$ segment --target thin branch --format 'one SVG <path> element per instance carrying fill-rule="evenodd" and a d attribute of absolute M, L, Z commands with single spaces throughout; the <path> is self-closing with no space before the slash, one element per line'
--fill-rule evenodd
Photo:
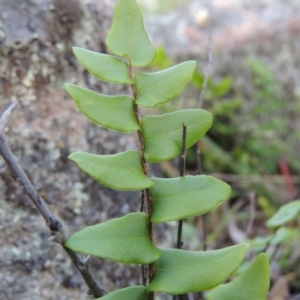
<path fill-rule="evenodd" d="M 37 192 L 33 185 L 13 154 L 3 134 L 0 131 L 0 154 L 3 158 L 11 172 L 13 178 L 24 190 L 32 202 L 43 217 L 51 232 L 51 236 L 50 240 L 54 241 L 62 245 L 63 248 L 71 259 L 81 274 L 89 288 L 90 294 L 97 298 L 107 294 L 98 284 L 89 270 L 87 262 L 81 256 L 70 249 L 66 248 L 64 244 L 67 239 L 66 228 L 63 222 L 53 215 L 43 199 Z M 13 109 L 11 107 L 10 110 L 5 112 L 5 117 L 1 116 L 0 120 L 4 120 L 6 121 L 0 124 L 4 124 L 7 120 L 7 117 Z"/>
<path fill-rule="evenodd" d="M 211 73 L 213 64 L 213 54 L 212 39 L 212 35 L 210 35 L 209 42 L 209 46 L 208 61 L 207 66 L 205 71 L 205 75 L 203 85 L 200 94 L 199 99 L 198 108 L 202 108 L 209 77 Z M 202 227 L 203 233 L 202 237 L 203 251 L 206 251 L 207 245 L 207 218 L 206 214 L 201 216 L 202 222 Z M 196 154 L 197 162 L 197 174 L 201 175 L 202 171 L 201 150 L 201 142 L 200 140 L 197 144 Z"/>
<path fill-rule="evenodd" d="M 147 286 L 147 277 L 148 279 L 147 272 L 147 267 L 146 265 L 142 265 L 141 267 L 142 277 L 142 285 Z"/>
<path fill-rule="evenodd" d="M 183 124 L 182 125 L 182 148 L 181 152 L 179 165 L 180 175 L 182 178 L 185 174 L 186 154 L 186 144 L 187 126 Z M 177 243 L 177 248 L 180 249 L 182 245 L 182 232 L 183 220 L 179 220 L 178 226 Z"/>
<path fill-rule="evenodd" d="M 145 286 L 147 285 L 147 280 L 146 267 L 145 265 L 141 265 L 142 284 Z M 143 212 L 144 210 L 145 194 L 145 190 L 142 190 L 141 197 L 140 212 Z"/>
<path fill-rule="evenodd" d="M 145 198 L 145 190 L 142 190 L 141 195 L 140 211 L 140 212 L 144 212 L 144 208 Z"/>
<path fill-rule="evenodd" d="M 203 251 L 206 251 L 207 249 L 207 214 L 204 214 L 200 217 L 202 217 L 202 231 L 203 229 L 202 237 Z"/>
<path fill-rule="evenodd" d="M 208 60 L 207 65 L 205 71 L 205 75 L 203 85 L 201 89 L 200 95 L 199 97 L 198 108 L 201 109 L 203 105 L 204 99 L 205 94 L 208 82 L 208 80 L 211 74 L 213 63 L 213 52 L 212 41 L 212 37 L 210 34 L 209 43 L 209 47 Z M 201 142 L 200 140 L 197 144 L 196 156 L 197 158 L 197 173 L 200 175 L 202 172 L 201 151 Z"/>
<path fill-rule="evenodd" d="M 63 246 L 64 249 L 78 270 L 85 281 L 89 289 L 88 292 L 89 295 L 93 295 L 96 298 L 102 297 L 108 293 L 102 288 L 99 285 L 92 274 L 89 269 L 89 265 L 87 260 L 84 260 L 82 256 L 72 250 L 68 248 Z"/>
<path fill-rule="evenodd" d="M 180 175 L 181 177 L 185 176 L 186 157 L 186 148 L 187 130 L 187 126 L 184 124 L 182 124 L 182 148 L 180 157 L 180 161 L 179 165 Z"/>
<path fill-rule="evenodd" d="M 4 133 L 5 128 L 7 124 L 9 118 L 11 114 L 15 108 L 18 104 L 18 102 L 14 102 L 10 104 L 2 114 L 0 118 L 0 133 Z"/>
<path fill-rule="evenodd" d="M 185 175 L 186 155 L 186 148 L 187 130 L 187 126 L 184 124 L 182 124 L 182 147 L 180 156 L 179 167 L 180 176 L 182 177 Z M 178 224 L 177 241 L 177 249 L 181 249 L 182 244 L 182 234 L 183 220 L 179 220 Z M 173 300 L 179 299 L 182 297 L 179 295 L 174 295 L 173 298 Z"/>
<path fill-rule="evenodd" d="M 199 99 L 198 108 L 202 108 L 202 107 L 207 86 L 209 77 L 211 73 L 213 64 L 213 54 L 212 39 L 212 35 L 210 35 L 209 42 L 209 46 L 208 63 L 205 72 L 205 76 Z"/>
<path fill-rule="evenodd" d="M 247 237 L 248 236 L 249 237 L 253 228 L 253 226 L 256 216 L 256 211 L 255 207 L 256 203 L 255 194 L 254 192 L 251 192 L 249 197 L 250 203 L 250 216 L 245 233 Z"/>
<path fill-rule="evenodd" d="M 269 260 L 270 264 L 273 262 L 276 257 L 276 255 L 281 247 L 282 247 L 282 244 L 278 244 L 276 245 L 275 246 L 273 252 L 272 252 L 270 257 Z"/>
<path fill-rule="evenodd" d="M 57 232 L 62 228 L 61 222 L 54 217 L 48 208 L 44 201 L 39 195 L 31 183 L 29 179 L 24 171 L 17 161 L 10 148 L 3 134 L 0 132 L 0 153 L 8 166 L 12 172 L 12 174 L 17 183 L 23 188 L 44 219 L 50 229 Z"/>

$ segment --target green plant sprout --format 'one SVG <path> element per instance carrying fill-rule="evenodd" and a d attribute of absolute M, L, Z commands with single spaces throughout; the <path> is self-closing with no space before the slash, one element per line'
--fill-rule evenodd
<path fill-rule="evenodd" d="M 113 22 L 106 41 L 108 47 L 115 56 L 98 53 L 75 47 L 74 53 L 78 60 L 88 71 L 101 80 L 131 86 L 132 96 L 108 96 L 71 84 L 66 84 L 66 89 L 77 105 L 81 112 L 98 125 L 121 132 L 136 132 L 139 142 L 139 151 L 132 150 L 112 155 L 97 155 L 81 152 L 72 153 L 69 158 L 73 161 L 85 172 L 102 184 L 112 189 L 142 191 L 141 211 L 133 213 L 99 224 L 87 227 L 69 237 L 64 246 L 73 251 L 122 263 L 142 265 L 142 284 L 121 289 L 105 295 L 101 299 L 153 300 L 157 291 L 175 295 L 209 290 L 218 286 L 227 280 L 238 270 L 249 248 L 249 244 L 241 244 L 213 251 L 188 251 L 180 249 L 161 249 L 154 244 L 153 231 L 153 224 L 178 220 L 206 213 L 220 205 L 229 198 L 231 189 L 225 182 L 209 176 L 184 176 L 177 178 L 150 178 L 148 168 L 148 162 L 158 163 L 173 159 L 182 152 L 182 126 L 186 126 L 186 148 L 189 148 L 202 138 L 212 125 L 212 116 L 209 112 L 199 109 L 187 109 L 155 116 L 140 116 L 139 107 L 152 108 L 164 104 L 180 95 L 192 79 L 196 66 L 196 61 L 188 61 L 155 73 L 136 72 L 136 68 L 147 66 L 155 59 L 155 49 L 151 44 L 144 28 L 142 16 L 135 0 L 118 0 L 116 7 Z M 269 271 L 268 258 L 262 253 L 249 268 L 227 287 L 220 287 L 211 293 L 210 299 L 220 299 L 217 293 L 226 294 L 225 299 L 247 299 L 266 300 L 269 284 Z M 252 285 L 242 298 L 236 296 L 250 280 Z"/>
<path fill-rule="evenodd" d="M 283 246 L 288 246 L 288 255 L 289 257 L 293 247 L 293 242 L 299 241 L 300 236 L 299 231 L 295 225 L 291 226 L 299 217 L 300 213 L 300 200 L 294 200 L 280 207 L 280 208 L 266 223 L 267 227 L 272 233 L 264 237 L 257 237 L 249 241 L 249 242 L 253 247 L 256 252 L 260 252 L 263 250 L 270 256 L 271 260 L 277 248 Z"/>

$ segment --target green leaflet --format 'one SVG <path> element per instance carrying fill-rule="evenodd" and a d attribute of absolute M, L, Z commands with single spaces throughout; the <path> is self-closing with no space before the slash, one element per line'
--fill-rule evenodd
<path fill-rule="evenodd" d="M 265 237 L 255 237 L 255 238 L 251 240 L 247 240 L 247 242 L 253 249 L 255 253 L 258 253 L 264 251 L 264 250 L 269 243 L 274 239 L 274 235 L 269 235 Z"/>
<path fill-rule="evenodd" d="M 117 299 L 124 300 L 148 300 L 148 297 L 149 293 L 146 287 L 142 286 L 131 286 L 133 287 L 129 287 L 114 291 L 103 297 L 97 299 L 100 300 L 119 300 Z"/>
<path fill-rule="evenodd" d="M 110 96 L 99 94 L 93 91 L 71 84 L 66 84 L 65 87 L 67 91 L 76 103 L 81 112 L 87 116 L 91 120 L 97 124 L 110 129 L 115 130 L 122 132 L 128 132 L 137 131 L 139 127 L 134 116 L 133 103 L 131 98 L 127 96 Z"/>
<path fill-rule="evenodd" d="M 178 220 L 198 215 L 205 213 L 213 209 L 228 199 L 231 192 L 230 186 L 224 182 L 210 176 L 200 175 L 202 176 L 187 176 L 183 177 L 166 179 L 156 178 L 151 178 L 155 185 L 151 188 L 152 195 L 154 202 L 152 220 L 153 223 L 167 222 L 174 220 Z"/>
<path fill-rule="evenodd" d="M 299 239 L 300 235 L 298 228 L 292 228 L 282 227 L 277 230 L 276 229 L 275 235 L 271 242 L 271 245 L 280 245 L 278 244 L 285 245 L 292 245 L 295 240 Z"/>
<path fill-rule="evenodd" d="M 158 105 L 165 103 L 180 95 L 192 79 L 194 71 L 196 67 L 196 61 L 188 61 L 172 67 L 162 71 L 154 73 L 137 73 L 135 77 L 136 84 L 137 88 L 137 95 L 138 95 L 136 103 L 142 106 L 149 108 L 153 108 Z"/>
<path fill-rule="evenodd" d="M 92 51 L 77 47 L 73 47 L 73 52 L 80 63 L 92 74 L 98 78 L 104 81 L 115 83 L 127 84 L 131 84 L 132 82 L 126 62 L 116 57 Z"/>
<path fill-rule="evenodd" d="M 233 281 L 227 284 L 222 285 L 216 288 L 208 295 L 207 300 L 255 300 L 265 300 L 267 299 L 270 281 L 269 275 L 270 273 L 270 269 L 268 257 L 265 253 L 261 253 L 250 266 L 250 267 L 240 275 Z"/>
<path fill-rule="evenodd" d="M 183 110 L 158 116 L 149 116 L 142 118 L 140 126 L 145 138 L 145 157 L 148 161 L 157 163 L 171 159 L 177 156 L 181 153 L 182 141 L 182 124 L 184 123 L 187 127 L 187 134 L 186 145 L 187 149 L 196 143 L 208 130 L 212 124 L 212 116 L 209 112 L 199 109 L 186 109 L 188 110 Z"/>
<path fill-rule="evenodd" d="M 76 162 L 79 168 L 101 183 L 111 188 L 119 190 L 139 190 L 151 187 L 154 183 L 143 173 L 140 154 L 137 151 L 132 150 L 112 155 L 97 155 L 81 152 L 72 153 L 69 157 L 72 161 Z"/>
<path fill-rule="evenodd" d="M 145 66 L 150 64 L 155 59 L 155 49 L 151 44 L 144 28 L 143 19 L 135 0 L 118 0 L 116 7 L 112 26 L 107 37 L 106 43 L 112 53 L 128 58 L 133 66 Z"/>
<path fill-rule="evenodd" d="M 295 200 L 281 207 L 276 214 L 271 217 L 267 222 L 267 227 L 272 229 L 282 225 L 286 223 L 296 219 L 299 216 L 300 212 L 300 200 Z"/>
<path fill-rule="evenodd" d="M 153 245 L 149 238 L 148 229 L 148 219 L 146 213 L 131 213 L 123 217 L 110 220 L 101 224 L 86 227 L 80 231 L 74 234 L 66 241 L 65 246 L 76 252 L 103 258 L 127 264 L 149 264 L 159 259 L 161 255 L 161 251 Z"/>
<path fill-rule="evenodd" d="M 229 278 L 238 268 L 242 262 L 249 247 L 248 244 L 240 244 L 238 245 L 218 250 L 201 252 L 195 251 L 190 251 L 174 249 L 162 249 L 162 256 L 155 264 L 156 268 L 156 272 L 152 281 L 149 287 L 149 291 L 162 291 L 171 294 L 182 294 L 192 292 L 208 290 L 220 284 Z"/>

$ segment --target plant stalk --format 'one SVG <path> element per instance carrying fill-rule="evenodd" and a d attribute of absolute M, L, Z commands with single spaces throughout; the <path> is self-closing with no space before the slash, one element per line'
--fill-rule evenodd
<path fill-rule="evenodd" d="M 187 126 L 183 124 L 182 125 L 182 147 L 179 164 L 180 177 L 182 177 L 185 175 L 186 157 L 186 146 L 187 130 Z M 182 244 L 182 234 L 183 220 L 179 220 L 178 224 L 177 241 L 177 249 L 181 249 Z M 174 295 L 173 298 L 173 300 L 180 299 L 180 296 Z"/>
<path fill-rule="evenodd" d="M 212 39 L 212 35 L 210 35 L 209 40 L 209 46 L 208 61 L 207 66 L 205 72 L 205 76 L 204 80 L 199 97 L 198 108 L 202 108 L 209 78 L 210 75 L 212 70 L 213 62 L 213 54 Z M 203 251 L 206 251 L 207 247 L 207 214 L 206 216 L 205 214 L 201 216 L 203 233 L 202 238 L 203 247 Z M 201 175 L 202 171 L 201 152 L 201 142 L 200 140 L 197 144 L 197 154 L 196 152 L 197 160 L 197 175 Z"/>
<path fill-rule="evenodd" d="M 153 201 L 150 189 L 145 189 L 142 193 L 141 211 L 144 210 L 144 206 L 146 203 L 146 210 L 148 217 L 148 232 L 150 240 L 153 244 L 153 225 L 151 219 L 152 217 Z M 134 82 L 134 73 L 132 68 L 131 61 L 127 58 L 127 63 L 130 75 L 133 82 L 131 86 L 133 98 L 133 104 L 135 119 L 140 126 L 140 121 L 139 108 L 136 103 L 137 97 L 137 91 L 136 86 Z M 144 155 L 145 147 L 145 143 L 143 134 L 141 130 L 137 130 L 139 143 L 142 167 L 144 174 L 149 178 L 148 166 Z M 142 266 L 142 281 L 144 285 L 149 285 L 153 278 L 155 273 L 155 268 L 153 263 L 148 265 L 146 270 L 145 266 Z M 154 292 L 150 292 L 148 299 L 150 300 L 154 300 Z"/>
<path fill-rule="evenodd" d="M 44 219 L 51 232 L 50 240 L 54 241 L 62 245 L 62 246 L 84 279 L 89 289 L 89 293 L 96 298 L 103 297 L 106 293 L 99 285 L 91 273 L 88 266 L 88 262 L 83 259 L 81 255 L 65 247 L 64 244 L 67 239 L 66 229 L 64 223 L 52 214 L 45 202 L 36 190 L 12 152 L 3 134 L 0 131 L 0 154 L 3 158 L 12 174 L 13 179 L 22 187 L 32 202 Z"/>
<path fill-rule="evenodd" d="M 179 167 L 180 173 L 180 177 L 183 177 L 185 174 L 186 156 L 186 144 L 187 126 L 183 124 L 182 125 L 182 148 L 180 158 Z M 183 220 L 179 220 L 178 226 L 177 243 L 177 248 L 180 249 L 182 245 L 182 232 Z"/>

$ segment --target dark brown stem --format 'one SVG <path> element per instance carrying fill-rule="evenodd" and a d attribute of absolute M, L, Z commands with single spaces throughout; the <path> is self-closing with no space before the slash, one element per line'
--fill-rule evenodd
<path fill-rule="evenodd" d="M 142 279 L 142 283 L 145 287 L 147 284 L 147 278 L 145 265 L 143 265 L 141 267 Z M 142 189 L 141 198 L 140 212 L 143 212 L 144 210 L 145 195 L 145 191 L 143 190 Z"/>
<path fill-rule="evenodd" d="M 146 274 L 147 272 L 146 267 L 145 265 L 141 265 L 142 279 L 142 285 L 147 286 L 147 274 Z"/>
<path fill-rule="evenodd" d="M 204 100 L 204 98 L 207 86 L 209 77 L 212 70 L 213 62 L 213 53 L 212 40 L 212 36 L 210 36 L 209 41 L 209 48 L 208 61 L 207 66 L 205 72 L 205 76 L 202 88 L 200 94 L 199 99 L 198 108 L 202 108 Z M 207 236 L 207 218 L 206 214 L 201 216 L 202 221 L 203 237 L 202 235 L 203 250 L 206 251 L 207 245 L 207 240 L 206 242 Z M 202 171 L 201 152 L 201 142 L 200 140 L 197 144 L 197 175 L 201 175 Z"/>
<path fill-rule="evenodd" d="M 89 270 L 87 262 L 81 256 L 70 249 L 66 248 L 64 244 L 67 239 L 66 227 L 62 221 L 52 214 L 42 197 L 38 194 L 36 190 L 14 155 L 2 132 L 0 130 L 0 153 L 7 165 L 12 177 L 24 190 L 44 219 L 51 232 L 51 236 L 50 240 L 54 241 L 62 245 L 63 248 L 71 259 L 81 274 L 89 288 L 90 294 L 97 298 L 101 297 L 107 293 L 98 285 L 98 284 Z M 1 120 L 7 119 L 4 113 L 0 119 L 0 124 L 5 124 Z M 4 130 L 4 126 L 0 129 Z"/>
<path fill-rule="evenodd" d="M 181 152 L 179 165 L 180 175 L 181 177 L 185 176 L 186 157 L 186 148 L 187 130 L 187 126 L 184 124 L 182 124 L 182 148 Z"/>
<path fill-rule="evenodd" d="M 153 225 L 151 220 L 152 216 L 153 201 L 151 193 L 149 189 L 145 189 L 142 193 L 143 193 L 142 199 L 141 208 L 144 208 L 144 204 L 146 204 L 146 209 L 148 217 L 148 232 L 151 242 L 153 242 Z M 137 91 L 136 86 L 134 80 L 134 74 L 130 60 L 128 58 L 127 63 L 130 75 L 133 82 L 131 86 L 133 98 L 133 104 L 135 119 L 140 126 L 140 122 L 139 109 L 136 103 L 137 95 Z M 145 148 L 145 143 L 142 131 L 138 130 L 137 132 L 139 141 L 140 149 L 141 161 L 144 174 L 149 178 L 148 168 L 146 160 L 144 156 Z M 143 284 L 146 283 L 149 285 L 153 278 L 155 273 L 155 269 L 154 264 L 149 264 L 146 271 L 145 267 L 142 267 L 142 278 Z M 148 299 L 150 300 L 154 300 L 154 293 L 150 291 Z"/>
<path fill-rule="evenodd" d="M 140 211 L 141 212 L 145 211 L 144 210 L 145 196 L 145 190 L 142 190 L 141 196 Z"/>
<path fill-rule="evenodd" d="M 205 72 L 205 76 L 202 88 L 200 94 L 199 99 L 198 108 L 202 108 L 202 107 L 207 86 L 209 77 L 212 69 L 213 63 L 213 53 L 212 40 L 212 36 L 210 36 L 209 39 L 209 48 L 208 61 L 207 66 Z"/>
<path fill-rule="evenodd" d="M 182 124 L 182 148 L 181 152 L 179 165 L 180 175 L 182 178 L 185 174 L 186 154 L 186 141 L 187 129 L 186 125 Z M 182 245 L 182 232 L 183 220 L 180 220 L 178 224 L 177 244 L 177 248 L 180 249 Z"/>
<path fill-rule="evenodd" d="M 202 218 L 202 230 L 203 228 L 202 240 L 203 248 L 202 246 L 203 251 L 206 251 L 207 249 L 207 215 L 205 214 L 201 216 Z"/>
<path fill-rule="evenodd" d="M 180 156 L 179 167 L 180 176 L 182 177 L 185 175 L 186 155 L 186 142 L 187 130 L 187 126 L 183 124 L 182 125 L 182 147 Z M 183 220 L 179 220 L 178 225 L 177 240 L 177 244 L 176 242 L 177 249 L 181 249 L 182 243 L 183 245 L 182 238 L 182 234 Z M 173 298 L 173 300 L 179 299 L 181 298 L 180 294 L 179 296 L 174 295 Z"/>

